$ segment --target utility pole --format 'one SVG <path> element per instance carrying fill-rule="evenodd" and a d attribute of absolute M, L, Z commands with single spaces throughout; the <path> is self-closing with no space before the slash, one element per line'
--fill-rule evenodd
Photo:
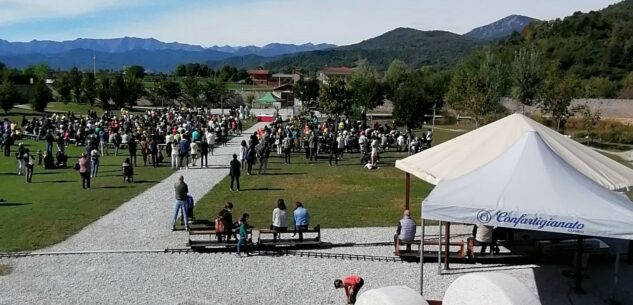
<path fill-rule="evenodd" d="M 96 55 L 93 55 L 93 73 L 96 80 Z"/>

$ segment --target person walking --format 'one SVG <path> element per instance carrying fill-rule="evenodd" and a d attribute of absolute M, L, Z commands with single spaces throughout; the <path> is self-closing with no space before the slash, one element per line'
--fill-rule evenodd
<path fill-rule="evenodd" d="M 332 166 L 332 162 L 334 159 L 335 165 L 338 165 L 338 143 L 335 137 L 333 135 L 332 138 L 330 142 L 330 149 L 329 162 L 329 166 Z"/>
<path fill-rule="evenodd" d="M 190 154 L 192 162 L 192 166 L 197 166 L 198 152 L 198 146 L 197 142 L 193 141 L 192 141 L 190 145 Z"/>
<path fill-rule="evenodd" d="M 200 159 L 200 168 L 207 167 L 208 169 L 208 162 L 209 146 L 207 141 L 205 137 L 203 137 L 202 140 L 199 145 Z"/>
<path fill-rule="evenodd" d="M 248 150 L 247 155 L 247 175 L 251 175 L 252 173 L 252 168 L 256 161 L 256 154 L 257 156 L 255 145 L 251 144 L 251 145 Z"/>
<path fill-rule="evenodd" d="M 292 138 L 288 136 L 284 138 L 282 142 L 282 146 L 284 155 L 284 164 L 288 164 L 292 163 L 290 161 L 292 142 Z"/>
<path fill-rule="evenodd" d="M 97 177 L 99 168 L 100 160 L 100 156 L 99 151 L 95 148 L 90 152 L 91 164 L 91 169 L 90 174 L 92 178 Z"/>
<path fill-rule="evenodd" d="M 247 140 L 242 140 L 240 150 L 240 157 L 241 165 L 242 169 L 245 169 L 248 158 L 248 147 L 246 141 Z"/>
<path fill-rule="evenodd" d="M 153 135 L 152 135 L 148 145 L 149 146 L 149 150 L 151 157 L 152 166 L 155 168 L 159 166 L 159 161 L 158 154 L 159 152 L 158 147 L 158 143 L 155 136 Z"/>
<path fill-rule="evenodd" d="M 91 161 L 88 157 L 88 155 L 84 152 L 78 162 L 78 168 L 80 175 L 82 179 L 82 188 L 85 189 L 90 189 L 90 181 Z"/>
<path fill-rule="evenodd" d="M 131 158 L 126 158 L 122 164 L 122 170 L 123 180 L 124 182 L 133 183 L 133 177 L 134 171 L 132 163 L 130 159 Z"/>
<path fill-rule="evenodd" d="M 268 164 L 268 160 L 270 155 L 270 146 L 266 141 L 260 151 L 260 165 L 259 169 L 258 174 L 261 175 L 263 170 L 263 174 L 266 174 Z"/>
<path fill-rule="evenodd" d="M 143 136 L 141 139 L 140 144 L 142 157 L 144 166 L 146 166 L 149 152 L 148 143 L 145 137 Z"/>
<path fill-rule="evenodd" d="M 29 149 L 26 149 L 23 158 L 25 160 L 26 172 L 26 180 L 27 184 L 32 182 L 33 170 L 34 172 L 35 159 L 33 155 L 29 152 Z"/>
<path fill-rule="evenodd" d="M 241 251 L 245 252 L 247 256 L 251 256 L 251 255 L 248 251 L 248 228 L 249 226 L 247 221 L 248 221 L 249 214 L 248 213 L 244 213 L 240 219 L 239 218 L 238 229 L 239 237 L 237 245 L 237 256 L 241 257 Z"/>
<path fill-rule="evenodd" d="M 183 136 L 183 137 L 179 144 L 179 164 L 180 168 L 185 167 L 189 170 L 189 159 L 190 143 L 186 136 Z M 183 161 L 186 161 L 185 162 L 184 166 L 183 165 Z"/>
<path fill-rule="evenodd" d="M 346 297 L 346 304 L 355 304 L 358 293 L 364 284 L 364 280 L 360 276 L 356 275 L 347 275 L 341 279 L 337 279 L 333 282 L 336 289 L 344 288 Z"/>
<path fill-rule="evenodd" d="M 128 143 L 127 142 L 129 155 L 131 163 L 135 168 L 137 165 L 137 144 L 136 140 L 134 136 L 129 136 Z"/>
<path fill-rule="evenodd" d="M 189 231 L 189 226 L 187 218 L 186 208 L 186 204 L 187 196 L 189 191 L 188 186 L 184 181 L 184 178 L 181 174 L 174 186 L 175 192 L 175 201 L 173 209 L 172 231 L 175 231 L 175 227 L 179 212 L 181 212 L 181 216 L 184 221 L 186 230 Z"/>
<path fill-rule="evenodd" d="M 27 149 L 24 145 L 23 143 L 19 143 L 18 147 L 18 151 L 15 156 L 18 164 L 18 176 L 27 174 L 26 173 L 26 161 L 24 157 L 25 154 Z"/>
<path fill-rule="evenodd" d="M 240 191 L 240 185 L 241 165 L 240 161 L 238 161 L 237 156 L 237 154 L 233 154 L 233 158 L 231 162 L 230 163 L 230 173 L 231 181 L 230 190 L 234 192 L 234 182 L 236 183 L 237 191 Z"/>

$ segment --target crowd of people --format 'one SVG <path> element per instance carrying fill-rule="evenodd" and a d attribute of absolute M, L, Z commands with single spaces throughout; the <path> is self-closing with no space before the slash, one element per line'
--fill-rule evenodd
<path fill-rule="evenodd" d="M 230 135 L 241 135 L 243 112 L 232 109 L 225 115 L 212 114 L 210 110 L 205 108 L 191 109 L 164 108 L 135 113 L 122 108 L 118 115 L 111 111 L 106 111 L 100 115 L 91 110 L 87 115 L 77 115 L 71 112 L 22 118 L 21 122 L 11 122 L 6 117 L 0 125 L 1 145 L 5 157 L 12 157 L 12 147 L 18 143 L 15 155 L 18 165 L 18 175 L 27 175 L 27 182 L 31 181 L 36 155 L 38 165 L 43 165 L 45 169 L 64 168 L 68 166 L 68 153 L 66 148 L 70 145 L 83 146 L 86 150 L 74 167 L 81 175 L 83 188 L 89 188 L 91 178 L 98 177 L 100 159 L 109 155 L 127 154 L 130 158 L 122 164 L 122 174 L 127 182 L 133 182 L 134 169 L 139 163 L 136 158 L 141 154 L 143 166 L 150 165 L 157 168 L 164 160 L 163 149 L 171 161 L 172 169 L 187 168 L 193 166 L 208 167 L 208 157 L 217 145 L 226 145 Z M 29 150 L 22 142 L 16 142 L 26 138 L 45 142 L 45 149 L 34 152 Z"/>

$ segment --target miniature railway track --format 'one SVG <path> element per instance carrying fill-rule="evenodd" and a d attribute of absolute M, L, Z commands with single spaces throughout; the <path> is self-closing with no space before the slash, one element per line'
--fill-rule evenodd
<path fill-rule="evenodd" d="M 309 251 L 288 249 L 264 249 L 253 246 L 251 251 L 260 256 L 290 256 L 310 258 L 336 259 L 347 260 L 386 262 L 402 262 L 401 257 L 391 256 L 382 256 L 357 254 L 326 252 L 315 249 Z M 163 250 L 109 250 L 87 251 L 66 251 L 44 252 L 20 252 L 0 253 L 0 259 L 7 258 L 20 258 L 44 256 L 61 256 L 80 255 L 103 254 L 181 254 L 200 253 L 190 248 L 168 248 Z M 351 243 L 331 244 L 330 248 L 346 248 L 363 247 L 392 246 L 393 242 L 379 242 L 375 243 L 361 243 L 357 244 Z M 202 253 L 234 253 L 233 249 L 227 248 L 217 248 Z"/>

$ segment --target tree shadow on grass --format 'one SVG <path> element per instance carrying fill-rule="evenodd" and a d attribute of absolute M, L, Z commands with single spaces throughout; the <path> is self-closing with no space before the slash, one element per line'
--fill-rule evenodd
<path fill-rule="evenodd" d="M 118 186 L 106 186 L 94 188 L 97 189 L 116 189 L 129 188 L 133 186 L 127 185 L 122 185 Z"/>
<path fill-rule="evenodd" d="M 241 189 L 241 191 L 283 191 L 286 189 L 280 188 L 252 188 L 248 189 Z"/>
<path fill-rule="evenodd" d="M 82 182 L 79 180 L 75 180 L 77 181 L 71 180 L 54 180 L 50 181 L 36 181 L 31 183 L 35 183 L 38 184 L 45 183 L 65 183 Z M 37 174 L 33 175 L 36 176 L 37 176 Z"/>
<path fill-rule="evenodd" d="M 151 180 L 135 180 L 134 183 L 158 183 L 161 181 Z"/>
<path fill-rule="evenodd" d="M 0 202 L 0 207 L 6 207 L 19 206 L 30 205 L 33 203 L 23 203 L 5 202 Z"/>
<path fill-rule="evenodd" d="M 268 173 L 264 175 L 271 176 L 283 176 L 300 175 L 304 175 L 308 174 L 303 172 L 301 173 Z"/>

